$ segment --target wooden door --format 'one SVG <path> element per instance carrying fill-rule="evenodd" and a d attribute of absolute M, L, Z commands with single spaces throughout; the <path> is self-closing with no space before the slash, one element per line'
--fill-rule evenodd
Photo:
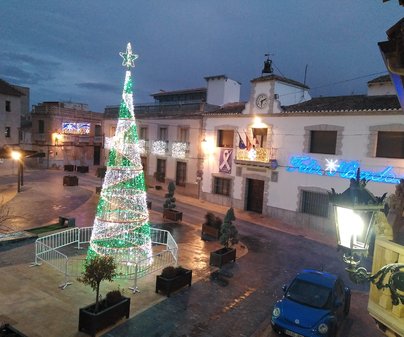
<path fill-rule="evenodd" d="M 247 197 L 246 195 L 247 200 L 246 207 L 247 211 L 250 211 L 258 213 L 262 213 L 263 205 L 264 188 L 265 184 L 263 180 L 251 179 L 247 179 Z"/>

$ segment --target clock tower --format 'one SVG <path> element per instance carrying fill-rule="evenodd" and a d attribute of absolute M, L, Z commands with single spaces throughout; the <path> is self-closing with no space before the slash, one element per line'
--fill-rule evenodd
<path fill-rule="evenodd" d="M 266 54 L 267 58 L 264 63 L 264 67 L 261 76 L 252 80 L 251 81 L 251 89 L 249 101 L 247 103 L 243 113 L 248 114 L 255 114 L 253 115 L 279 113 L 282 111 L 281 106 L 291 105 L 303 102 L 312 99 L 308 93 L 309 87 L 302 83 L 274 74 L 272 67 L 272 62 L 269 58 L 269 54 Z"/>

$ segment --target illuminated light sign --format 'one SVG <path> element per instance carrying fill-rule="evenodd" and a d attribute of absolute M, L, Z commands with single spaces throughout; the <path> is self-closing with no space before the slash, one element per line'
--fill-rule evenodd
<path fill-rule="evenodd" d="M 90 123 L 85 123 L 67 122 L 63 122 L 62 125 L 62 132 L 66 134 L 77 134 L 79 135 L 90 134 Z"/>
<path fill-rule="evenodd" d="M 324 170 L 323 168 L 317 159 L 307 156 L 292 156 L 289 161 L 289 165 L 285 170 L 289 172 L 296 172 L 308 174 L 331 176 L 331 177 L 336 176 L 347 179 L 356 178 L 356 173 L 361 164 L 357 161 L 350 161 L 326 160 L 326 164 Z M 399 184 L 402 177 L 397 176 L 392 166 L 388 166 L 380 171 L 376 172 L 361 170 L 360 175 L 360 179 L 364 179 L 370 181 L 382 183 Z"/>

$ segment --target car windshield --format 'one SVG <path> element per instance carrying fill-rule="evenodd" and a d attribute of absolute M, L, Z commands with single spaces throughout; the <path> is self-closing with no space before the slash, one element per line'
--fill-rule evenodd
<path fill-rule="evenodd" d="M 291 285 L 288 289 L 285 295 L 287 298 L 299 303 L 313 307 L 320 308 L 329 308 L 330 304 L 331 293 L 331 289 L 315 284 L 296 279 Z"/>

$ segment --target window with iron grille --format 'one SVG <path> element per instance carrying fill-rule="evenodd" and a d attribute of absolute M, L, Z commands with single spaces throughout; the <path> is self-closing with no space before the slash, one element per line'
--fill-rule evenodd
<path fill-rule="evenodd" d="M 404 132 L 384 132 L 379 131 L 377 137 L 376 157 L 391 158 L 404 158 Z"/>
<path fill-rule="evenodd" d="M 310 153 L 334 154 L 336 154 L 337 135 L 337 131 L 318 131 L 312 130 L 310 133 Z"/>
<path fill-rule="evenodd" d="M 5 137 L 7 138 L 11 137 L 11 127 L 5 127 Z"/>
<path fill-rule="evenodd" d="M 230 179 L 215 177 L 214 180 L 213 193 L 227 196 L 230 196 L 230 189 L 231 179 Z"/>
<path fill-rule="evenodd" d="M 311 191 L 307 191 L 303 190 L 302 192 L 301 207 L 301 212 L 304 213 L 318 216 L 327 218 L 329 213 L 329 198 L 328 194 L 315 192 Z"/>
<path fill-rule="evenodd" d="M 5 103 L 5 111 L 7 112 L 11 112 L 11 101 L 6 100 Z"/>

